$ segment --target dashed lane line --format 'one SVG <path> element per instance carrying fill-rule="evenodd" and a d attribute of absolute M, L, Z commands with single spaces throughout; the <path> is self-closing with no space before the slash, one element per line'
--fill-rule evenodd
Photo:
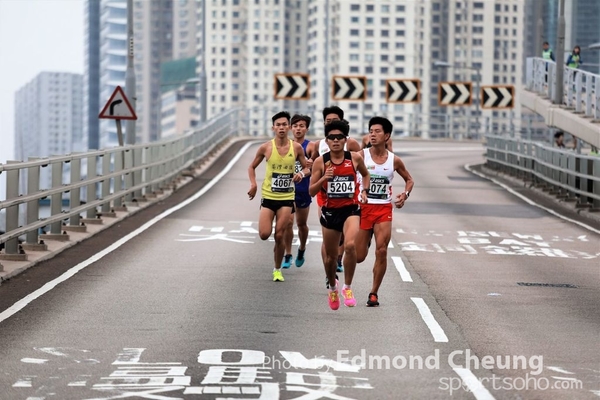
<path fill-rule="evenodd" d="M 413 282 L 412 278 L 408 270 L 407 270 L 401 257 L 393 256 L 392 259 L 393 262 L 400 275 L 401 279 L 405 282 Z"/>
<path fill-rule="evenodd" d="M 492 395 L 483 385 L 473 373 L 471 370 L 463 368 L 453 368 L 454 370 L 460 377 L 469 390 L 477 400 L 496 400 Z"/>
<path fill-rule="evenodd" d="M 449 341 L 443 329 L 435 319 L 429 308 L 423 299 L 418 297 L 411 297 L 411 299 L 416 306 L 422 318 L 426 324 L 430 331 L 433 337 L 435 342 L 447 342 Z"/>

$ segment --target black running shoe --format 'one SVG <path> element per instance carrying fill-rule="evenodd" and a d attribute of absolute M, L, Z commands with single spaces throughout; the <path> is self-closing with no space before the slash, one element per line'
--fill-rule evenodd
<path fill-rule="evenodd" d="M 375 307 L 379 306 L 378 297 L 379 296 L 375 293 L 370 293 L 366 305 L 368 307 Z"/>

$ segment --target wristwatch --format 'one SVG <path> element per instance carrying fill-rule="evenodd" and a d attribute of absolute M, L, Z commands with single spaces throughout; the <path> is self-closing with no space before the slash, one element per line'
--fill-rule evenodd
<path fill-rule="evenodd" d="M 406 196 L 406 198 L 409 198 L 410 194 L 410 192 L 409 191 L 405 191 L 404 193 Z"/>

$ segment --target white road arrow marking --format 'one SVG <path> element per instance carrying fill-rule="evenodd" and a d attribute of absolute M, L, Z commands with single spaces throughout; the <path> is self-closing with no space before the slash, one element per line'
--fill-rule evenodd
<path fill-rule="evenodd" d="M 465 104 L 469 98 L 470 96 L 470 92 L 465 85 L 460 84 L 456 86 L 460 89 L 461 95 L 457 101 L 457 104 Z"/>
<path fill-rule="evenodd" d="M 292 84 L 288 81 L 287 76 L 278 76 L 277 78 L 280 83 L 282 84 L 282 88 L 280 89 L 278 93 L 278 97 L 288 97 L 288 93 L 292 87 Z"/>
<path fill-rule="evenodd" d="M 451 86 L 451 85 L 447 83 L 444 83 L 443 82 L 442 87 L 446 94 L 445 96 L 442 100 L 442 104 L 450 104 L 450 102 L 454 96 L 455 95 L 454 91 Z"/>
<path fill-rule="evenodd" d="M 213 235 L 206 237 L 198 237 L 191 239 L 178 239 L 175 241 L 182 242 L 195 242 L 200 241 L 221 240 L 228 241 L 238 243 L 253 243 L 252 241 L 240 240 L 236 238 L 240 238 L 239 236 L 235 238 L 228 237 L 227 234 L 215 234 L 217 235 Z M 194 236 L 192 235 L 183 235 L 182 233 L 182 236 Z M 246 238 L 253 238 L 251 237 L 243 237 Z"/>
<path fill-rule="evenodd" d="M 488 98 L 484 105 L 486 106 L 484 107 L 492 107 L 497 99 L 497 96 L 493 88 L 485 88 L 484 90 L 488 97 Z"/>
<path fill-rule="evenodd" d="M 498 107 L 507 107 L 508 105 L 512 100 L 512 96 L 510 91 L 505 87 L 504 87 L 499 88 L 499 89 L 503 97 L 503 98 Z"/>
<path fill-rule="evenodd" d="M 340 88 L 336 94 L 336 98 L 340 99 L 341 98 L 345 98 L 345 96 L 349 90 L 349 86 L 346 82 L 344 78 L 336 78 L 336 82 Z"/>
<path fill-rule="evenodd" d="M 350 98 L 354 99 L 363 97 L 364 90 L 364 86 L 362 80 L 358 78 L 351 78 L 352 83 L 354 84 L 355 88 L 354 92 L 351 94 Z"/>
<path fill-rule="evenodd" d="M 295 75 L 293 78 L 298 86 L 297 90 L 291 95 L 291 97 L 298 98 L 302 98 L 304 94 L 307 89 L 307 85 L 303 76 Z"/>

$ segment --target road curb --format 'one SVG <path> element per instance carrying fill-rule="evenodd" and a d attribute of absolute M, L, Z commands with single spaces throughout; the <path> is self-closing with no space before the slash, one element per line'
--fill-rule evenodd
<path fill-rule="evenodd" d="M 471 173 L 489 180 L 502 187 L 516 196 L 521 197 L 530 204 L 534 205 L 558 217 L 581 226 L 596 233 L 600 234 L 600 213 L 592 212 L 584 208 L 576 208 L 574 202 L 566 202 L 540 189 L 530 185 L 522 180 L 492 169 L 486 167 L 484 163 L 475 165 L 465 165 L 464 168 Z"/>

